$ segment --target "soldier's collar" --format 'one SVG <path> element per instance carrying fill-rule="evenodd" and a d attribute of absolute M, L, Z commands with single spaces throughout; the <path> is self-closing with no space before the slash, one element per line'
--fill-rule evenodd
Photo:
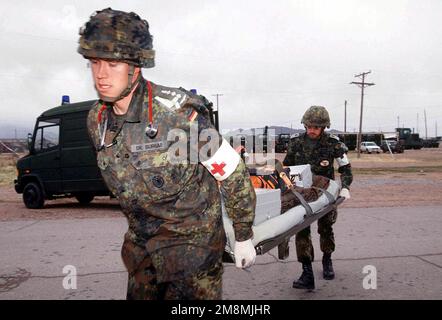
<path fill-rule="evenodd" d="M 329 135 L 325 132 L 324 131 L 321 135 L 316 141 L 320 143 L 323 143 L 327 141 Z M 313 140 L 308 137 L 307 132 L 304 132 L 303 137 L 304 142 L 305 140 L 309 139 L 313 141 Z"/>
<path fill-rule="evenodd" d="M 143 108 L 144 95 L 146 88 L 146 80 L 143 78 L 141 78 L 136 89 L 135 90 L 128 108 L 125 121 L 127 122 L 134 123 L 140 122 L 142 112 Z"/>
<path fill-rule="evenodd" d="M 320 142 L 321 140 L 321 143 L 326 143 L 328 140 L 329 134 L 324 131 L 321 135 L 319 139 Z"/>

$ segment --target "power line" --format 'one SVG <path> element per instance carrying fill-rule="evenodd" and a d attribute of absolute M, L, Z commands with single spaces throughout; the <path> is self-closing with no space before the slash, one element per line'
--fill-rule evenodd
<path fill-rule="evenodd" d="M 216 96 L 216 108 L 217 108 L 215 116 L 216 118 L 216 122 L 218 126 L 218 130 L 220 129 L 219 118 L 220 118 L 219 115 L 219 96 L 223 96 L 223 94 L 217 93 L 216 94 L 212 94 L 212 96 Z"/>
<path fill-rule="evenodd" d="M 345 100 L 344 115 L 344 132 L 347 132 L 346 126 L 347 122 L 347 100 Z"/>
<path fill-rule="evenodd" d="M 417 113 L 417 121 L 416 132 L 419 133 L 419 113 Z"/>
<path fill-rule="evenodd" d="M 362 128 L 363 108 L 364 94 L 364 90 L 366 86 L 372 86 L 376 84 L 372 83 L 366 83 L 365 80 L 365 76 L 370 73 L 372 72 L 370 71 L 355 75 L 355 77 L 362 78 L 362 82 L 352 82 L 349 84 L 354 84 L 358 85 L 361 89 L 361 98 L 360 123 L 359 128 L 357 148 L 358 148 L 358 153 L 357 157 L 360 158 L 360 148 L 362 133 Z"/>

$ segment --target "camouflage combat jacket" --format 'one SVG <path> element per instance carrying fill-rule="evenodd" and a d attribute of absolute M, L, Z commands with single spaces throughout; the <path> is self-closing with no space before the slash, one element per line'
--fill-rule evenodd
<path fill-rule="evenodd" d="M 192 273 L 217 259 L 222 255 L 225 245 L 225 232 L 223 226 L 221 208 L 221 194 L 228 215 L 233 222 L 236 241 L 243 241 L 251 238 L 256 200 L 256 196 L 244 163 L 241 158 L 231 175 L 219 182 L 214 178 L 224 174 L 223 163 L 208 169 L 199 161 L 170 164 L 167 151 L 175 141 L 168 141 L 168 134 L 171 129 L 178 129 L 187 134 L 188 150 L 192 148 L 201 149 L 201 143 L 192 142 L 189 134 L 192 129 L 192 124 L 198 124 L 198 134 L 204 129 L 213 128 L 208 118 L 202 97 L 180 89 L 161 86 L 142 79 L 136 89 L 124 118 L 117 121 L 111 106 L 104 105 L 100 100 L 90 111 L 88 117 L 88 128 L 91 139 L 97 147 L 97 161 L 104 180 L 110 190 L 118 199 L 129 226 L 126 236 L 149 253 L 157 270 L 159 279 L 168 281 L 187 273 Z M 145 130 L 149 122 L 148 106 L 149 100 L 152 106 L 153 124 L 158 126 L 158 134 L 152 139 L 146 135 Z M 100 148 L 105 122 L 107 126 L 104 142 L 106 147 Z M 216 130 L 217 135 L 222 138 Z"/>
<path fill-rule="evenodd" d="M 336 136 L 327 133 L 323 133 L 314 147 L 310 147 L 306 141 L 307 137 L 306 133 L 305 133 L 292 137 L 289 144 L 287 154 L 284 160 L 283 164 L 287 166 L 310 164 L 313 174 L 320 175 L 331 179 L 335 179 L 334 168 L 334 160 L 336 159 L 338 166 L 338 171 L 341 175 L 341 181 L 342 187 L 349 188 L 350 184 L 352 183 L 353 177 L 351 169 L 351 165 L 345 152 L 345 148 Z"/>

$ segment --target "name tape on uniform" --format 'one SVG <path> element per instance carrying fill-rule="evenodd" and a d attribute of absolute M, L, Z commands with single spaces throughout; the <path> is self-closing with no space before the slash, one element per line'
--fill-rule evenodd
<path fill-rule="evenodd" d="M 157 150 L 161 150 L 165 148 L 164 146 L 164 142 L 162 141 L 158 141 L 160 142 L 146 143 L 148 144 L 131 145 L 131 152 L 135 153 L 136 152 L 153 151 Z"/>

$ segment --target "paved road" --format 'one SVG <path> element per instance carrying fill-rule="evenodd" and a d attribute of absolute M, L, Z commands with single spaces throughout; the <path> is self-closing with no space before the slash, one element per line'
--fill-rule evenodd
<path fill-rule="evenodd" d="M 296 262 L 295 249 L 292 241 L 290 259 L 279 262 L 274 251 L 259 257 L 249 273 L 226 264 L 224 276 L 224 299 L 442 299 L 442 206 L 420 207 L 342 209 L 335 228 L 338 249 L 334 255 L 334 263 L 337 276 L 334 281 L 325 281 L 320 277 L 321 267 L 320 257 L 314 264 L 316 275 L 316 290 L 312 292 L 293 289 L 290 283 L 301 274 L 300 264 Z M 126 273 L 120 257 L 120 247 L 127 224 L 124 218 L 36 220 L 0 222 L 0 299 L 125 299 Z M 66 290 L 63 286 L 63 268 L 67 265 L 75 266 L 77 273 L 77 288 Z M 313 237 L 316 252 L 319 253 L 318 238 L 315 224 Z M 374 266 L 376 273 L 376 279 L 373 268 L 364 274 L 362 269 L 366 266 Z M 364 289 L 364 284 L 376 285 L 376 289 Z"/>

